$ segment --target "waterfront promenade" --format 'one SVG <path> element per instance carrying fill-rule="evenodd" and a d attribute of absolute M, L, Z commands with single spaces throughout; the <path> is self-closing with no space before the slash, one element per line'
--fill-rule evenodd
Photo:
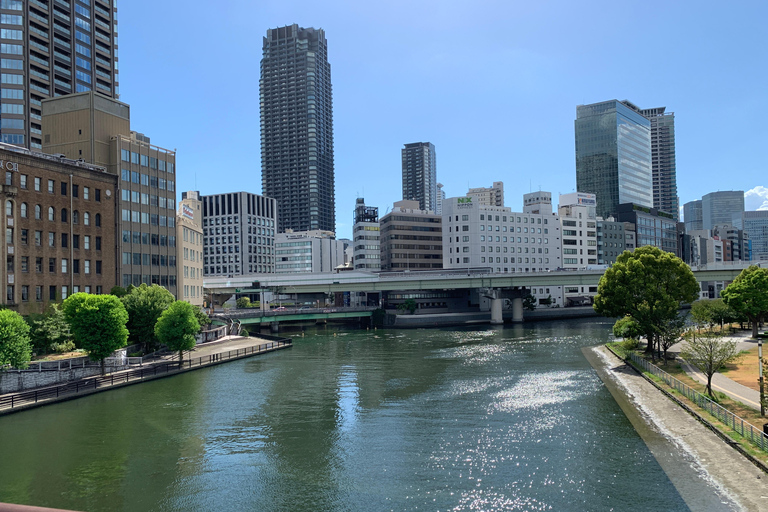
<path fill-rule="evenodd" d="M 222 339 L 197 346 L 193 349 L 184 353 L 184 362 L 180 367 L 177 352 L 169 352 L 140 366 L 99 376 L 72 381 L 60 385 L 38 388 L 19 393 L 0 394 L 0 415 L 8 414 L 56 402 L 68 400 L 95 393 L 194 370 L 289 347 L 293 344 L 290 338 L 226 336 Z"/>
<path fill-rule="evenodd" d="M 594 349 L 605 364 L 605 375 L 617 382 L 620 389 L 637 408 L 643 420 L 654 428 L 656 432 L 669 439 L 690 455 L 690 463 L 700 474 L 702 478 L 711 480 L 721 495 L 735 499 L 745 510 L 766 510 L 768 506 L 768 488 L 765 484 L 766 475 L 740 453 L 726 444 L 715 434 L 672 400 L 667 399 L 662 392 L 614 355 L 605 347 L 599 347 Z M 663 454 L 655 454 L 663 468 L 665 464 Z M 669 476 L 675 484 L 674 473 Z"/>

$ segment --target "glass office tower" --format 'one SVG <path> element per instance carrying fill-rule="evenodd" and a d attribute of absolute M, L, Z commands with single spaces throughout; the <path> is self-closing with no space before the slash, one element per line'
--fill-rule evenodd
<path fill-rule="evenodd" d="M 2 31 L 0 35 L 2 66 L 0 137 L 3 142 L 38 149 L 42 149 L 42 99 L 92 90 L 109 98 L 119 98 L 117 55 L 117 9 L 114 0 L 3 0 L 0 6 Z"/>
<path fill-rule="evenodd" d="M 638 112 L 637 108 L 627 102 L 612 100 L 595 104 L 578 106 L 575 125 L 576 173 L 578 191 L 597 195 L 597 215 L 606 218 L 614 212 L 619 204 L 630 203 L 649 207 L 653 206 L 653 190 L 651 158 L 651 122 Z"/>
<path fill-rule="evenodd" d="M 703 229 L 711 230 L 717 225 L 732 224 L 734 215 L 739 215 L 745 211 L 744 191 L 719 191 L 707 194 L 702 197 L 702 213 Z"/>
<path fill-rule="evenodd" d="M 263 195 L 277 200 L 278 209 L 279 233 L 289 229 L 296 231 L 318 230 L 335 231 L 334 167 L 332 105 L 330 65 L 327 58 L 327 43 L 323 29 L 303 28 L 293 25 L 269 30 L 263 41 L 260 84 L 262 179 Z"/>
<path fill-rule="evenodd" d="M 698 230 L 703 230 L 702 204 L 702 200 L 695 200 L 684 204 L 683 209 L 684 216 L 685 232 L 688 233 Z"/>

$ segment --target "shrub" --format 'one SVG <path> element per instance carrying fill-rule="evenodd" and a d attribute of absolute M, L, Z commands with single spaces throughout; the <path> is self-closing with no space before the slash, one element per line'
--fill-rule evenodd
<path fill-rule="evenodd" d="M 243 328 L 241 328 L 240 332 L 240 336 L 247 337 L 249 336 L 249 333 L 247 329 Z"/>
<path fill-rule="evenodd" d="M 639 343 L 637 339 L 633 338 L 627 338 L 620 343 L 622 349 L 627 353 L 631 352 L 635 350 L 639 347 Z"/>

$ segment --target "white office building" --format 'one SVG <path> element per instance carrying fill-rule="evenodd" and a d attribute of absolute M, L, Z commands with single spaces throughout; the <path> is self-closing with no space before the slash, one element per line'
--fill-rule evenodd
<path fill-rule="evenodd" d="M 562 268 L 574 270 L 598 266 L 597 240 L 596 195 L 588 193 L 576 192 L 568 194 L 560 195 L 558 211 L 562 230 Z M 564 297 L 567 305 L 590 305 L 597 292 L 597 286 L 565 286 L 564 291 Z"/>
<path fill-rule="evenodd" d="M 345 265 L 345 250 L 348 240 L 336 240 L 334 232 L 319 230 L 279 233 L 275 239 L 275 273 L 330 273 L 335 271 L 336 267 Z"/>

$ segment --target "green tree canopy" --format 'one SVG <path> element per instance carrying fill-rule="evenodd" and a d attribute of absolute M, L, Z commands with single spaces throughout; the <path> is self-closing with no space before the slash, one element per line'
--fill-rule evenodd
<path fill-rule="evenodd" d="M 19 314 L 14 311 L 5 309 L 0 311 L 0 366 L 9 365 L 18 369 L 23 369 L 27 367 L 31 357 L 32 349 L 29 335 L 30 327 Z"/>
<path fill-rule="evenodd" d="M 104 359 L 110 355 L 116 350 L 126 345 L 128 336 L 128 330 L 126 326 L 128 315 L 120 299 L 112 295 L 95 295 L 83 293 L 76 293 L 67 298 L 62 305 L 66 320 L 69 324 L 77 345 L 83 348 L 93 360 L 101 360 L 102 374 L 106 372 Z"/>
<path fill-rule="evenodd" d="M 740 273 L 732 283 L 721 292 L 721 296 L 726 304 L 735 311 L 747 317 L 752 324 L 752 337 L 756 338 L 758 334 L 758 323 L 768 312 L 768 269 L 752 265 Z"/>
<path fill-rule="evenodd" d="M 132 343 L 143 343 L 147 352 L 157 348 L 158 340 L 155 334 L 155 325 L 160 316 L 175 300 L 172 294 L 162 286 L 141 284 L 137 287 L 132 287 L 121 300 L 128 314 L 128 322 L 129 338 Z"/>
<path fill-rule="evenodd" d="M 690 268 L 679 257 L 652 246 L 643 246 L 631 252 L 625 251 L 600 279 L 593 307 L 597 313 L 607 317 L 621 317 L 629 315 L 637 322 L 640 331 L 648 341 L 647 351 L 651 353 L 661 334 L 669 323 L 677 317 L 680 305 L 692 302 L 697 298 L 700 288 Z"/>
<path fill-rule="evenodd" d="M 638 323 L 630 316 L 624 316 L 624 317 L 616 321 L 613 327 L 613 332 L 614 336 L 626 339 L 637 339 L 641 334 Z"/>
<path fill-rule="evenodd" d="M 195 346 L 195 335 L 200 331 L 200 325 L 196 317 L 195 309 L 200 309 L 184 301 L 175 301 L 160 316 L 155 327 L 155 333 L 160 342 L 166 345 L 171 350 L 179 350 L 179 363 L 181 367 L 183 360 L 183 351 L 191 349 Z"/>
<path fill-rule="evenodd" d="M 237 308 L 243 309 L 251 307 L 251 302 L 249 298 L 244 296 L 236 299 L 236 304 Z"/>
<path fill-rule="evenodd" d="M 35 351 L 39 354 L 45 354 L 53 352 L 63 352 L 71 350 L 75 348 L 72 335 L 64 314 L 58 304 L 53 303 L 43 315 L 31 315 L 28 319 L 31 328 L 30 337 Z"/>
<path fill-rule="evenodd" d="M 200 326 L 200 330 L 211 323 L 209 316 L 205 312 L 202 307 L 198 306 L 193 306 L 195 316 Z"/>

